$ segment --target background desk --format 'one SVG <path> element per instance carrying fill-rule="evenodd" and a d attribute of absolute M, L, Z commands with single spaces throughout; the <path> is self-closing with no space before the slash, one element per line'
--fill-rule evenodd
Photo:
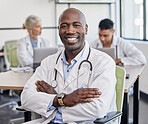
<path fill-rule="evenodd" d="M 125 69 L 127 74 L 131 74 L 130 75 L 129 79 L 126 79 L 125 85 L 124 96 L 123 111 L 123 114 L 121 120 L 121 124 L 128 124 L 129 114 L 129 96 L 128 92 L 131 87 L 134 86 L 133 103 L 133 124 L 138 124 L 139 122 L 139 78 L 145 66 L 143 65 L 139 65 L 137 66 L 124 66 Z"/>
<path fill-rule="evenodd" d="M 18 72 L 9 71 L 5 72 L 1 72 L 0 75 L 0 89 L 12 89 L 19 90 L 23 90 L 23 88 L 29 78 L 32 76 L 33 72 Z"/>
<path fill-rule="evenodd" d="M 0 89 L 8 89 L 19 90 L 23 90 L 24 86 L 29 78 L 32 76 L 33 72 L 20 72 L 6 71 L 8 72 L 4 72 L 0 73 Z M 26 123 L 27 121 L 31 120 L 31 112 L 27 112 L 29 111 L 25 112 L 24 113 L 24 117 Z"/>

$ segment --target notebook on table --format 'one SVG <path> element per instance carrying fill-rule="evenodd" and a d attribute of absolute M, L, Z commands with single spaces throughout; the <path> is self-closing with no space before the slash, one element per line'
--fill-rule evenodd
<path fill-rule="evenodd" d="M 56 47 L 51 47 L 47 48 L 34 48 L 33 53 L 33 66 L 34 72 L 35 70 L 40 64 L 43 59 L 50 55 L 55 54 L 58 50 L 58 48 Z"/>

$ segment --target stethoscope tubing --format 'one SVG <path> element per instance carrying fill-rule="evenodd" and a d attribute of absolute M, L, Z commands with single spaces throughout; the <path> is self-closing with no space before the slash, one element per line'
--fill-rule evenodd
<path fill-rule="evenodd" d="M 91 74 L 92 74 L 92 70 L 93 66 L 92 68 L 92 63 L 88 60 L 90 55 L 91 50 L 89 47 L 89 52 L 86 60 L 83 60 L 79 65 L 77 75 L 77 87 L 78 89 L 79 76 L 79 72 L 83 63 L 86 62 L 84 63 L 89 63 L 90 68 L 90 72 L 88 81 L 87 88 L 89 87 Z M 52 87 L 56 88 L 58 84 L 57 80 L 56 82 L 57 75 L 57 71 L 55 68 L 55 72 L 54 81 L 53 79 L 51 86 L 52 84 Z M 58 61 L 61 54 L 62 53 L 60 53 L 57 58 L 56 63 L 56 65 Z"/>

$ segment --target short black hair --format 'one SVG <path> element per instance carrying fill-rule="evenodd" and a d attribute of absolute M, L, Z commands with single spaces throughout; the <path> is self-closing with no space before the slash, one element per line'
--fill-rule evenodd
<path fill-rule="evenodd" d="M 113 21 L 107 18 L 102 20 L 101 20 L 98 27 L 99 27 L 100 31 L 101 30 L 113 29 L 114 24 Z"/>

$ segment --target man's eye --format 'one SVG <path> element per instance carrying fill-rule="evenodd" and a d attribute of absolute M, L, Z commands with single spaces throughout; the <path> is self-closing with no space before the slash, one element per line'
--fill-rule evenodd
<path fill-rule="evenodd" d="M 75 24 L 74 27 L 81 27 L 81 25 Z"/>
<path fill-rule="evenodd" d="M 63 25 L 61 26 L 59 27 L 61 28 L 67 28 L 69 26 Z"/>

